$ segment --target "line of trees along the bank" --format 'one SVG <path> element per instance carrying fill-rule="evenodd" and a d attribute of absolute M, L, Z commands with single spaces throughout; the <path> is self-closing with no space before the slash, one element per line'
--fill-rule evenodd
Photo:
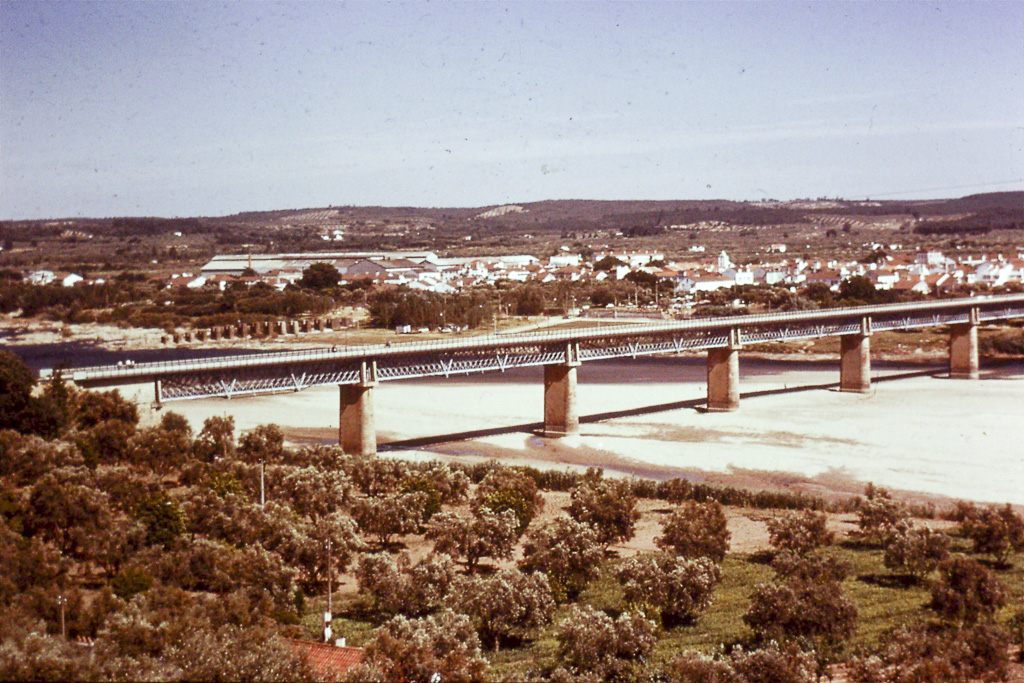
<path fill-rule="evenodd" d="M 856 683 L 997 680 L 1007 667 L 1009 638 L 1006 604 L 1023 594 L 999 575 L 1019 581 L 1024 522 L 1013 509 L 961 504 L 947 513 L 960 521 L 958 536 L 932 531 L 912 518 L 907 508 L 876 487 L 838 507 L 856 512 L 859 528 L 839 545 L 826 521 L 824 500 L 802 495 L 755 493 L 676 480 L 606 480 L 596 468 L 582 474 L 507 467 L 494 462 L 463 466 L 350 456 L 333 447 L 288 448 L 278 427 L 262 426 L 237 438 L 231 417 L 208 418 L 196 434 L 181 416 L 167 411 L 154 426 L 140 426 L 137 409 L 114 392 L 76 392 L 58 379 L 34 394 L 31 376 L 11 353 L 0 355 L 0 679 L 302 680 L 313 674 L 281 638 L 314 636 L 328 581 L 349 569 L 359 585 L 356 596 L 335 597 L 337 633 L 367 646 L 365 664 L 349 674 L 351 680 L 485 680 L 489 678 L 634 681 L 645 680 L 809 683 L 841 660 Z M 769 514 L 770 551 L 748 558 L 728 554 L 730 533 L 721 503 L 792 509 Z M 915 615 L 876 643 L 856 637 L 866 584 Z M 666 500 L 656 551 L 620 561 L 612 550 L 636 534 L 640 496 Z M 733 612 L 734 634 L 716 657 L 675 645 L 702 626 L 720 596 Z M 542 517 L 545 489 L 570 492 L 566 510 Z M 35 397 L 53 414 L 39 426 L 16 419 Z M 423 538 L 434 551 L 414 562 L 402 550 L 404 542 Z M 914 670 L 922 660 L 933 674 L 909 678 L 892 673 Z M 93 639 L 90 647 L 74 644 L 78 637 Z"/>

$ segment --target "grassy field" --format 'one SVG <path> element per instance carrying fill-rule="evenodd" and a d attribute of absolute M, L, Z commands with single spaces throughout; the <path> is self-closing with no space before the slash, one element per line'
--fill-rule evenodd
<path fill-rule="evenodd" d="M 844 590 L 856 605 L 859 613 L 858 626 L 850 647 L 876 645 L 885 632 L 898 624 L 929 616 L 930 591 L 927 585 L 905 586 L 883 565 L 883 550 L 842 544 L 830 547 L 826 552 L 846 562 L 850 568 L 849 576 L 843 583 Z M 712 654 L 723 644 L 742 642 L 754 634 L 742 621 L 752 594 L 760 583 L 771 580 L 773 572 L 761 555 L 731 554 L 722 563 L 722 579 L 716 590 L 712 606 L 695 624 L 661 629 L 655 651 L 654 661 L 669 661 L 682 651 L 696 650 Z M 559 608 L 551 625 L 541 631 L 535 639 L 520 646 L 486 654 L 492 665 L 491 676 L 497 678 L 524 675 L 532 667 L 553 661 L 557 649 L 556 632 L 558 622 L 568 614 L 570 606 L 564 605 Z M 334 633 L 336 637 L 346 637 L 350 645 L 360 646 L 370 642 L 376 623 L 361 615 L 361 600 L 355 595 L 335 598 Z M 609 559 L 602 568 L 601 576 L 580 596 L 580 601 L 614 616 L 627 609 L 621 588 L 613 576 L 619 560 Z M 995 571 L 1007 590 L 1008 603 L 996 618 L 1003 623 L 1024 603 L 1024 552 L 1010 557 L 1010 566 Z M 326 599 L 307 602 L 309 609 L 303 623 L 306 637 L 318 640 Z M 954 537 L 952 549 L 963 552 L 969 551 L 966 541 Z M 986 556 L 970 556 L 987 563 Z"/>

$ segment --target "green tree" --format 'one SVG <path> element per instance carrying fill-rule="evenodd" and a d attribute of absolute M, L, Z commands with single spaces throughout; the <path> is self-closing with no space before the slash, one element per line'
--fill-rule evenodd
<path fill-rule="evenodd" d="M 534 316 L 543 313 L 545 306 L 545 300 L 543 295 L 539 288 L 531 285 L 521 288 L 515 296 L 515 314 L 523 316 Z"/>
<path fill-rule="evenodd" d="M 213 416 L 204 420 L 203 426 L 193 443 L 193 450 L 196 458 L 204 462 L 212 462 L 218 459 L 224 459 L 232 457 L 235 451 L 234 420 L 233 416 Z"/>
<path fill-rule="evenodd" d="M 428 496 L 424 492 L 400 494 L 389 494 L 384 496 L 362 497 L 354 502 L 352 510 L 353 517 L 363 532 L 377 537 L 382 547 L 388 547 L 395 536 L 414 533 L 418 530 L 424 519 Z"/>
<path fill-rule="evenodd" d="M 816 513 L 809 510 L 799 512 L 789 512 L 779 517 L 775 517 L 767 521 L 769 533 L 770 544 L 778 550 L 790 551 L 799 554 L 807 554 L 823 546 L 830 545 L 834 539 L 834 535 L 827 527 L 827 519 L 824 513 Z"/>
<path fill-rule="evenodd" d="M 673 661 L 670 667 L 670 679 L 675 683 L 815 683 L 819 680 L 813 656 L 793 647 L 781 648 L 777 642 L 770 642 L 763 647 L 750 650 L 739 647 L 734 648 L 727 657 L 712 657 L 698 652 L 689 652 Z"/>
<path fill-rule="evenodd" d="M 718 565 L 705 557 L 688 560 L 665 554 L 643 554 L 629 559 L 616 570 L 616 577 L 623 588 L 626 601 L 640 610 L 650 607 L 665 623 L 680 623 L 694 620 L 711 605 L 714 590 L 722 576 Z"/>
<path fill-rule="evenodd" d="M 482 656 L 479 639 L 471 621 L 467 616 L 444 611 L 436 615 L 412 620 L 397 615 L 374 632 L 374 637 L 365 650 L 365 663 L 380 673 L 379 680 L 418 683 L 431 683 L 438 679 L 455 683 L 473 683 L 486 680 L 488 661 Z"/>
<path fill-rule="evenodd" d="M 606 548 L 612 544 L 628 541 L 635 535 L 635 525 L 641 515 L 636 509 L 636 501 L 628 482 L 619 482 L 603 480 L 585 482 L 571 491 L 568 512 L 572 518 L 591 527 L 595 532 L 600 543 Z"/>
<path fill-rule="evenodd" d="M 730 533 L 727 528 L 726 519 L 720 504 L 715 501 L 704 503 L 689 501 L 673 512 L 662 522 L 663 532 L 656 542 L 660 548 L 672 551 L 686 558 L 708 557 L 716 562 L 722 562 L 729 546 Z"/>
<path fill-rule="evenodd" d="M 302 276 L 298 283 L 302 287 L 319 290 L 336 287 L 341 279 L 341 275 L 335 266 L 322 262 L 316 262 L 304 269 Z"/>
<path fill-rule="evenodd" d="M 599 573 L 603 553 L 595 533 L 590 527 L 566 516 L 561 516 L 527 532 L 523 546 L 523 558 L 519 563 L 520 570 L 529 573 L 540 571 L 547 575 L 555 598 L 560 602 L 575 598 Z"/>
<path fill-rule="evenodd" d="M 940 625 L 919 622 L 899 625 L 883 635 L 879 640 L 879 646 L 874 652 L 860 654 L 852 658 L 847 666 L 850 683 L 968 683 L 972 681 L 998 681 L 1007 680 L 1008 649 L 1006 635 L 985 624 L 963 629 L 950 629 Z"/>
<path fill-rule="evenodd" d="M 284 455 L 284 433 L 278 425 L 274 424 L 259 425 L 242 436 L 237 451 L 237 457 L 244 462 L 255 464 L 262 462 L 269 464 L 280 462 Z"/>
<path fill-rule="evenodd" d="M 512 511 L 494 512 L 483 508 L 470 515 L 449 512 L 443 512 L 433 517 L 427 527 L 426 538 L 435 542 L 434 551 L 452 556 L 465 558 L 468 569 L 472 572 L 483 558 L 506 559 L 511 558 L 518 535 L 516 517 Z"/>
<path fill-rule="evenodd" d="M 215 629 L 198 629 L 184 632 L 178 641 L 165 651 L 164 657 L 179 668 L 181 680 L 231 681 L 311 681 L 316 680 L 308 662 L 293 650 L 271 630 L 266 628 L 243 628 L 233 625 L 225 625 Z"/>
<path fill-rule="evenodd" d="M 0 520 L 0 566 L 4 567 L 0 575 L 0 605 L 9 604 L 16 597 L 34 588 L 48 589 L 52 586 L 63 582 L 69 565 L 53 546 L 47 545 L 37 538 L 26 538 L 9 528 L 5 521 Z"/>
<path fill-rule="evenodd" d="M 20 358 L 10 351 L 0 350 L 0 429 L 17 429 L 21 427 L 20 416 L 28 407 L 33 389 L 35 385 L 35 379 L 31 371 Z"/>
<path fill-rule="evenodd" d="M 432 463 L 425 468 L 410 472 L 402 481 L 399 488 L 401 493 L 423 493 L 426 497 L 426 501 L 423 511 L 423 523 L 427 521 L 440 511 L 445 504 L 457 504 L 465 501 L 469 487 L 469 479 L 462 471 L 453 471 L 446 465 L 442 463 Z"/>
<path fill-rule="evenodd" d="M 30 369 L 14 354 L 8 351 L 0 351 L 0 429 L 13 429 L 25 434 L 38 434 L 48 437 L 55 437 L 61 429 L 63 422 L 64 408 L 46 396 L 36 397 L 31 395 L 36 381 Z"/>
<path fill-rule="evenodd" d="M 523 533 L 531 521 L 544 508 L 544 501 L 533 478 L 524 473 L 505 467 L 498 467 L 487 474 L 478 486 L 472 505 L 473 510 L 485 510 L 498 513 L 506 511 L 514 512 L 517 521 L 517 537 Z"/>
<path fill-rule="evenodd" d="M 499 650 L 502 640 L 520 641 L 551 621 L 555 606 L 546 576 L 540 573 L 526 574 L 514 569 L 505 569 L 487 577 L 462 577 L 456 581 L 445 602 L 455 611 L 470 616 L 483 642 L 492 643 L 495 651 Z"/>
<path fill-rule="evenodd" d="M 45 475 L 29 490 L 28 503 L 24 518 L 25 534 L 53 542 L 65 555 L 81 560 L 91 559 L 97 549 L 97 541 L 103 529 L 109 525 L 112 515 L 106 495 L 93 487 L 88 481 L 74 472 L 62 471 Z"/>
<path fill-rule="evenodd" d="M 614 294 L 607 287 L 599 287 L 592 292 L 590 298 L 593 305 L 597 307 L 604 307 L 614 303 L 616 299 Z"/>
<path fill-rule="evenodd" d="M 79 434 L 76 443 L 81 451 L 84 460 L 91 468 L 99 464 L 116 464 L 125 462 L 128 458 L 133 439 L 136 435 L 136 429 L 133 424 L 117 419 L 109 419 L 101 422 Z"/>
<path fill-rule="evenodd" d="M 974 552 L 991 554 L 997 563 L 1005 565 L 1012 552 L 1024 550 L 1024 520 L 1008 503 L 1002 508 L 988 507 L 976 510 L 961 523 L 961 534 L 972 540 L 974 545 Z"/>
<path fill-rule="evenodd" d="M 623 612 L 615 621 L 603 612 L 598 611 L 587 605 L 582 607 L 574 605 L 569 615 L 559 625 L 556 637 L 559 643 L 558 656 L 565 673 L 561 676 L 592 676 L 601 681 L 621 681 L 638 679 L 645 661 L 650 654 L 656 641 L 656 625 L 639 614 Z M 560 673 L 557 669 L 553 678 Z"/>
<path fill-rule="evenodd" d="M 134 427 L 139 423 L 138 409 L 135 404 L 123 398 L 118 390 L 103 392 L 84 392 L 78 397 L 77 414 L 77 424 L 80 429 L 89 429 L 107 420 L 119 420 Z"/>
<path fill-rule="evenodd" d="M 905 522 L 908 516 L 905 506 L 896 501 L 891 499 L 887 491 L 883 489 L 876 489 L 869 485 L 868 496 L 860 502 L 858 510 L 858 531 L 850 533 L 852 537 L 862 542 L 880 546 L 884 545 L 888 536 L 894 532 L 899 524 Z"/>
<path fill-rule="evenodd" d="M 1007 599 L 1005 587 L 989 570 L 979 563 L 959 555 L 955 555 L 939 564 L 939 579 L 932 588 L 932 599 L 929 606 L 942 617 L 950 622 L 967 625 L 992 619 L 995 613 L 1006 604 Z"/>
<path fill-rule="evenodd" d="M 937 568 L 939 564 L 949 556 L 950 539 L 946 534 L 924 527 L 913 528 L 906 525 L 900 525 L 887 541 L 885 548 L 884 563 L 887 568 L 904 571 L 918 581 Z"/>
<path fill-rule="evenodd" d="M 158 426 L 140 430 L 131 441 L 128 452 L 128 458 L 133 464 L 145 466 L 156 472 L 167 473 L 181 467 L 191 456 L 192 452 L 191 441 L 186 433 L 177 430 L 171 431 Z"/>
<path fill-rule="evenodd" d="M 752 597 L 751 604 L 742 618 L 754 631 L 759 640 L 765 642 L 770 640 L 795 642 L 815 650 L 822 659 L 829 657 L 851 637 L 856 625 L 858 610 L 842 589 L 840 580 L 843 569 L 814 557 L 804 557 L 788 554 L 793 561 L 773 582 L 760 584 Z"/>
<path fill-rule="evenodd" d="M 875 301 L 877 297 L 877 291 L 873 282 L 866 276 L 860 275 L 856 275 L 847 278 L 840 282 L 839 289 L 839 295 L 841 299 L 848 301 L 857 301 L 867 303 L 871 303 Z"/>
<path fill-rule="evenodd" d="M 425 615 L 438 609 L 449 595 L 456 578 L 455 564 L 447 554 L 431 554 L 414 565 L 410 561 L 407 553 L 402 553 L 397 560 L 385 552 L 360 556 L 354 572 L 357 579 L 360 594 L 364 596 L 376 613 L 390 617 L 399 614 L 414 617 Z"/>
<path fill-rule="evenodd" d="M 149 545 L 161 545 L 168 550 L 174 541 L 182 535 L 187 527 L 187 519 L 181 507 L 175 499 L 161 491 L 147 496 L 138 505 L 135 515 L 145 528 L 145 542 Z"/>

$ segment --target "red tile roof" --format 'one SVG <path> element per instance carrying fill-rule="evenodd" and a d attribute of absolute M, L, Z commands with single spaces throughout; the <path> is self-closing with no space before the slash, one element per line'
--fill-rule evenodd
<path fill-rule="evenodd" d="M 315 676 L 320 679 L 335 679 L 349 669 L 361 663 L 363 659 L 363 648 L 349 647 L 339 647 L 325 643 L 309 641 L 285 639 L 290 648 L 298 655 L 305 656 L 312 669 Z"/>

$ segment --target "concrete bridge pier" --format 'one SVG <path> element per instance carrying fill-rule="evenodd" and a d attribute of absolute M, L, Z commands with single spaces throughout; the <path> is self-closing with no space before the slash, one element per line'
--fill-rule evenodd
<path fill-rule="evenodd" d="M 870 371 L 870 352 L 871 320 L 868 316 L 861 321 L 861 329 L 859 333 L 840 336 L 840 391 L 860 393 L 867 393 L 871 391 Z"/>
<path fill-rule="evenodd" d="M 979 379 L 978 337 L 977 332 L 979 321 L 978 307 L 970 308 L 969 322 L 952 325 L 951 329 L 949 347 L 949 377 L 957 379 Z"/>
<path fill-rule="evenodd" d="M 563 437 L 579 433 L 579 418 L 577 402 L 577 369 L 580 365 L 578 344 L 572 343 L 566 345 L 565 362 L 544 366 L 544 437 Z"/>
<path fill-rule="evenodd" d="M 707 385 L 707 410 L 711 412 L 723 412 L 734 411 L 739 408 L 739 351 L 741 347 L 740 336 L 738 329 L 734 328 L 729 331 L 729 339 L 727 347 L 708 348 Z"/>
<path fill-rule="evenodd" d="M 360 373 L 360 381 L 356 384 L 339 385 L 340 396 L 339 443 L 346 454 L 365 455 L 374 455 L 377 451 L 374 414 L 373 389 L 378 385 L 376 361 L 363 361 Z"/>

